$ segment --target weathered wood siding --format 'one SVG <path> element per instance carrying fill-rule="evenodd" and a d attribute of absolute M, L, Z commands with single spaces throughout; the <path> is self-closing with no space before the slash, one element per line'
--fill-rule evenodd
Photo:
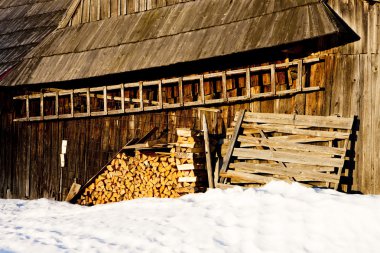
<path fill-rule="evenodd" d="M 325 90 L 317 92 L 275 99 L 257 101 L 250 103 L 221 106 L 222 112 L 219 116 L 208 115 L 210 127 L 216 133 L 222 133 L 230 124 L 236 111 L 244 108 L 256 112 L 293 113 L 315 115 L 328 115 L 339 114 L 343 116 L 358 115 L 357 134 L 355 143 L 355 162 L 350 164 L 351 171 L 345 171 L 347 176 L 345 190 L 357 191 L 368 194 L 380 194 L 380 82 L 379 71 L 380 59 L 379 55 L 380 45 L 378 38 L 380 31 L 380 4 L 371 5 L 361 0 L 353 0 L 345 1 L 335 0 L 328 3 L 361 38 L 358 42 L 323 52 L 319 52 L 318 56 L 322 56 L 326 59 L 314 73 L 313 80 L 318 82 Z M 59 189 L 59 177 L 60 169 L 59 156 L 62 138 L 68 140 L 67 166 L 63 171 L 63 186 L 65 195 L 75 177 L 80 184 L 86 181 L 122 147 L 129 138 L 143 135 L 154 126 L 159 126 L 160 130 L 167 129 L 172 133 L 175 127 L 188 127 L 199 128 L 198 111 L 190 109 L 165 112 L 156 114 L 150 113 L 89 119 L 67 120 L 38 123 L 12 123 L 12 93 L 0 91 L 0 197 L 5 197 L 7 189 L 10 189 L 14 197 L 21 198 L 27 196 L 31 198 L 48 197 L 56 197 Z"/>

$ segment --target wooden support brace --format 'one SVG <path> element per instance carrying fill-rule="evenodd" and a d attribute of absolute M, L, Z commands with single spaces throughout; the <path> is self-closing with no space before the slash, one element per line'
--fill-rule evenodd
<path fill-rule="evenodd" d="M 227 151 L 226 155 L 223 160 L 223 164 L 221 170 L 219 174 L 222 174 L 226 172 L 229 166 L 232 155 L 234 151 L 235 144 L 236 144 L 241 126 L 244 118 L 245 112 L 245 110 L 242 110 L 239 114 L 238 118 L 237 119 L 233 135 L 232 136 L 229 147 Z M 224 180 L 225 179 L 221 177 L 219 182 L 221 182 L 221 184 Z"/>
<path fill-rule="evenodd" d="M 214 188 L 214 182 L 212 170 L 211 157 L 210 147 L 208 130 L 207 119 L 204 112 L 203 113 L 203 128 L 205 145 L 206 161 L 209 188 Z"/>

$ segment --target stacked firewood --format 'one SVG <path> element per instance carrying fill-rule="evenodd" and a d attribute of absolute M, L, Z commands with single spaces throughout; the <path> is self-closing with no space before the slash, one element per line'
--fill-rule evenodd
<path fill-rule="evenodd" d="M 175 157 L 166 154 L 146 153 L 142 153 L 137 150 L 135 156 L 128 156 L 124 153 L 119 153 L 106 168 L 101 174 L 97 176 L 90 185 L 86 188 L 81 196 L 78 200 L 78 204 L 85 205 L 93 205 L 147 197 L 172 198 L 179 197 L 185 193 L 193 192 L 188 187 L 195 187 L 195 183 L 182 183 L 180 179 L 189 175 L 177 170 L 176 166 Z"/>
<path fill-rule="evenodd" d="M 205 169 L 205 161 L 204 142 L 202 137 L 194 131 L 190 129 L 177 129 L 177 134 L 178 138 L 174 148 L 172 149 L 172 153 L 176 158 L 176 165 L 179 172 L 182 172 L 183 177 L 179 178 L 179 182 L 182 182 L 184 186 L 189 188 L 189 192 L 198 192 L 204 190 L 205 183 L 207 180 L 207 173 Z"/>
<path fill-rule="evenodd" d="M 204 148 L 203 139 L 198 136 L 194 132 L 189 129 L 177 129 L 178 140 L 175 146 L 170 153 L 150 152 L 137 151 L 132 155 L 128 155 L 123 152 L 119 153 L 105 168 L 92 179 L 89 182 L 78 198 L 77 203 L 83 205 L 92 205 L 109 203 L 148 197 L 169 198 L 175 198 L 190 193 L 200 192 L 206 190 L 207 174 L 205 168 Z"/>

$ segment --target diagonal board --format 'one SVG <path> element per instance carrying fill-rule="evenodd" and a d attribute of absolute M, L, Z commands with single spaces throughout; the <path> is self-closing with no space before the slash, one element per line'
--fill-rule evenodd
<path fill-rule="evenodd" d="M 245 110 L 242 110 L 239 114 L 237 118 L 234 132 L 231 139 L 231 145 L 230 145 L 226 155 L 223 160 L 223 164 L 221 170 L 220 169 L 220 174 L 225 173 L 227 170 L 231 160 L 232 155 L 233 155 L 235 144 L 239 135 L 240 128 L 245 114 Z M 222 182 L 225 180 L 222 178 L 220 178 L 220 182 Z"/>
<path fill-rule="evenodd" d="M 308 186 L 325 186 L 338 189 L 343 168 L 345 164 L 345 159 L 354 118 L 343 118 L 336 116 L 318 116 L 260 113 L 245 112 L 244 116 L 236 114 L 232 129 L 227 129 L 227 134 L 233 133 L 229 142 L 223 165 L 220 175 L 222 183 L 230 179 L 228 183 L 243 186 L 255 186 L 265 184 L 273 180 L 296 181 Z M 225 144 L 221 151 L 226 150 Z"/>

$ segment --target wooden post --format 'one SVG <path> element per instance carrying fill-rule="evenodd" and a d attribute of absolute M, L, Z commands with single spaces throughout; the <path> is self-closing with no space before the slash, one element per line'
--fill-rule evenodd
<path fill-rule="evenodd" d="M 141 80 L 139 83 L 139 91 L 140 107 L 141 111 L 145 110 L 144 109 L 143 96 L 143 83 Z"/>
<path fill-rule="evenodd" d="M 90 89 L 88 88 L 86 92 L 86 99 L 87 111 L 87 115 L 90 116 L 91 114 L 91 106 L 90 93 Z"/>
<path fill-rule="evenodd" d="M 158 87 L 158 94 L 159 92 L 158 96 L 159 102 L 158 100 L 159 104 L 159 108 L 162 109 L 163 107 L 163 102 L 162 87 L 162 80 L 160 80 L 158 85 L 159 89 Z"/>
<path fill-rule="evenodd" d="M 121 12 L 122 14 L 121 9 L 121 0 L 117 0 L 117 15 L 120 16 L 121 16 Z"/>
<path fill-rule="evenodd" d="M 107 115 L 108 113 L 108 107 L 107 92 L 107 88 L 105 85 L 103 88 L 103 94 L 104 98 L 103 96 L 104 110 L 104 114 Z"/>
<path fill-rule="evenodd" d="M 205 145 L 206 161 L 209 188 L 214 188 L 214 183 L 212 171 L 211 156 L 209 140 L 208 127 L 207 123 L 207 119 L 205 115 L 205 112 L 202 113 L 203 117 L 203 128 Z"/>
<path fill-rule="evenodd" d="M 26 117 L 29 122 L 30 115 L 29 108 L 29 94 L 26 98 Z"/>
<path fill-rule="evenodd" d="M 97 20 L 100 20 L 101 18 L 101 0 L 98 0 L 97 3 Z"/>
<path fill-rule="evenodd" d="M 179 94 L 180 106 L 183 106 L 184 105 L 183 92 L 183 81 L 182 76 L 181 79 L 180 77 L 178 81 L 179 87 Z"/>
<path fill-rule="evenodd" d="M 273 64 L 271 66 L 271 93 L 274 95 L 276 95 L 276 66 L 277 65 Z"/>
<path fill-rule="evenodd" d="M 226 73 L 224 70 L 222 73 L 222 82 L 223 96 L 223 100 L 226 101 L 228 100 L 227 93 L 227 78 Z"/>
<path fill-rule="evenodd" d="M 56 91 L 55 98 L 55 114 L 57 117 L 58 119 L 59 113 L 59 91 Z"/>
<path fill-rule="evenodd" d="M 245 112 L 245 110 L 242 110 L 237 118 L 237 119 L 233 135 L 232 136 L 228 150 L 225 157 L 224 158 L 222 167 L 220 172 L 219 175 L 225 173 L 227 170 L 229 166 L 230 162 L 234 149 L 235 145 L 239 135 L 240 128 L 242 124 L 244 118 Z M 223 183 L 222 182 L 225 180 L 221 177 L 219 182 Z"/>
<path fill-rule="evenodd" d="M 70 94 L 70 98 L 71 106 L 70 105 L 71 112 L 70 113 L 71 117 L 74 117 L 74 102 L 73 93 L 73 89 Z"/>
<path fill-rule="evenodd" d="M 123 84 L 121 84 L 121 107 L 122 113 L 125 113 L 125 85 Z"/>
<path fill-rule="evenodd" d="M 297 80 L 297 88 L 296 86 L 297 91 L 302 91 L 303 86 L 302 82 L 303 70 L 303 60 L 300 60 L 298 63 Z"/>
<path fill-rule="evenodd" d="M 201 100 L 202 104 L 206 103 L 205 102 L 204 86 L 204 77 L 202 74 L 199 80 L 200 84 Z"/>
<path fill-rule="evenodd" d="M 43 120 L 44 118 L 44 95 L 41 91 L 40 98 L 40 119 Z"/>
<path fill-rule="evenodd" d="M 251 98 L 251 79 L 250 68 L 247 68 L 246 71 L 246 92 L 247 98 Z"/>
<path fill-rule="evenodd" d="M 112 17 L 111 16 L 111 11 L 112 13 L 111 8 L 111 0 L 108 0 L 108 18 Z"/>

